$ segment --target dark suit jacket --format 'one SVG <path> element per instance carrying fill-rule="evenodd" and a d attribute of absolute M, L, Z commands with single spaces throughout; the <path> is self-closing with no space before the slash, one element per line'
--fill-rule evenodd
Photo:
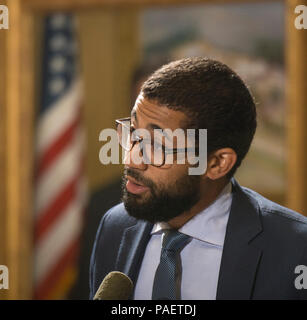
<path fill-rule="evenodd" d="M 219 275 L 216 299 L 307 299 L 307 289 L 296 290 L 294 282 L 298 274 L 293 273 L 297 265 L 307 265 L 307 218 L 297 213 L 272 202 L 251 190 L 241 186 L 232 178 L 233 192 L 233 199 L 227 227 Z M 97 232 L 92 254 L 90 266 L 90 299 L 93 297 L 104 277 L 111 271 L 121 271 L 128 275 L 135 284 L 141 264 L 153 225 L 129 216 L 122 203 L 108 210 L 103 217 Z M 197 274 L 194 279 L 197 281 Z"/>

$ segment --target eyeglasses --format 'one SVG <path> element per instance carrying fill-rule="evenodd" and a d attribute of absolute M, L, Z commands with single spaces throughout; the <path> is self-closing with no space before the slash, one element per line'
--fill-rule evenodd
<path fill-rule="evenodd" d="M 144 163 L 150 164 L 156 167 L 161 167 L 165 165 L 166 161 L 167 155 L 172 154 L 185 153 L 189 151 L 195 150 L 195 148 L 168 148 L 159 142 L 154 139 L 148 139 L 141 137 L 135 133 L 135 129 L 131 127 L 131 117 L 116 120 L 116 126 L 118 138 L 120 144 L 124 150 L 128 152 L 131 151 L 135 144 L 139 142 L 140 153 L 144 160 Z"/>

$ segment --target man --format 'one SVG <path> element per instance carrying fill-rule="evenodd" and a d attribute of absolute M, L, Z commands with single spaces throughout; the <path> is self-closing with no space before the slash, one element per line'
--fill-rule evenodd
<path fill-rule="evenodd" d="M 254 101 L 242 80 L 232 70 L 222 63 L 204 58 L 189 58 L 169 63 L 153 73 L 143 85 L 131 114 L 131 120 L 117 121 L 120 138 L 125 125 L 132 133 L 138 129 L 171 129 L 207 129 L 207 166 L 204 173 L 197 175 L 189 175 L 190 163 L 178 163 L 181 155 L 174 143 L 173 154 L 175 161 L 170 165 L 166 160 L 168 156 L 163 145 L 163 162 L 136 162 L 137 156 L 149 155 L 141 140 L 128 139 L 123 146 L 127 152 L 123 189 L 123 203 L 111 208 L 103 217 L 99 226 L 92 254 L 90 270 L 91 299 L 104 277 L 110 272 L 116 270 L 126 273 L 135 284 L 131 299 L 299 299 L 307 297 L 306 290 L 295 287 L 295 267 L 307 264 L 307 219 L 301 215 L 272 202 L 253 191 L 242 187 L 232 178 L 248 151 L 256 129 L 256 113 Z M 189 152 L 187 148 L 183 156 L 187 157 Z"/>

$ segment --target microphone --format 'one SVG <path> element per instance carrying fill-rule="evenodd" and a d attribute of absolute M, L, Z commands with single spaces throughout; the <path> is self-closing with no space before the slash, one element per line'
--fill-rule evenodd
<path fill-rule="evenodd" d="M 98 289 L 94 297 L 94 300 L 128 300 L 131 294 L 133 289 L 133 285 L 132 281 L 128 276 L 121 272 L 117 271 L 113 271 L 106 275 L 106 276 L 103 280 Z"/>

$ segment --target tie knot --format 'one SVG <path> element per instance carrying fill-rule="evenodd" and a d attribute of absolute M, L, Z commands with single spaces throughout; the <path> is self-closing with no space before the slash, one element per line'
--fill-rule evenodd
<path fill-rule="evenodd" d="M 180 251 L 191 239 L 191 237 L 187 235 L 181 233 L 176 230 L 165 230 L 162 245 L 162 249 L 167 250 L 176 251 Z"/>

